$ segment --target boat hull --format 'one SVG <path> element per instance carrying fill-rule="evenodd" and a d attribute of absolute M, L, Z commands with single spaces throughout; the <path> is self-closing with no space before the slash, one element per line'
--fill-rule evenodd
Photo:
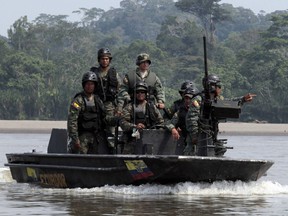
<path fill-rule="evenodd" d="M 189 181 L 192 182 L 210 182 L 226 180 L 227 181 L 255 181 L 262 177 L 273 164 L 273 162 L 264 160 L 247 160 L 223 158 L 211 157 L 187 156 L 171 155 L 85 155 L 63 154 L 52 154 L 25 153 L 23 154 L 6 154 L 8 163 L 4 165 L 10 167 L 11 172 L 13 179 L 20 183 L 33 183 L 38 184 L 44 187 L 65 188 L 76 188 L 74 187 L 89 188 L 107 185 L 136 185 L 148 183 L 167 184 L 172 184 Z"/>

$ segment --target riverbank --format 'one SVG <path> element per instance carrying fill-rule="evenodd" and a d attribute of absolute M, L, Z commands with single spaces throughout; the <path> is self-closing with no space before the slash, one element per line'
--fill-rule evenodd
<path fill-rule="evenodd" d="M 288 135 L 288 124 L 281 124 L 259 123 L 249 123 L 229 122 L 224 123 L 220 123 L 219 130 L 220 128 L 220 134 L 225 135 Z M 40 121 L 18 120 L 0 120 L 0 133 L 50 133 L 53 128 L 67 128 L 67 121 Z"/>

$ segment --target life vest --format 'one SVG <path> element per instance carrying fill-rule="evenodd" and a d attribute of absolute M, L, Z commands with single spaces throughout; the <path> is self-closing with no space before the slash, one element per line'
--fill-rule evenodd
<path fill-rule="evenodd" d="M 180 109 L 180 107 L 184 105 L 184 100 L 182 99 L 178 99 L 180 100 L 174 101 L 173 105 L 173 109 L 172 112 L 175 113 Z"/>
<path fill-rule="evenodd" d="M 133 97 L 135 85 L 138 81 L 144 81 L 148 86 L 148 94 L 147 92 L 148 97 L 147 100 L 150 101 L 155 102 L 156 89 L 155 86 L 157 77 L 156 74 L 150 71 L 148 71 L 148 76 L 144 78 L 142 78 L 134 71 L 130 71 L 127 75 L 129 90 L 128 92 L 130 95 L 132 99 Z"/>
<path fill-rule="evenodd" d="M 76 97 L 80 94 L 84 102 L 84 106 L 85 106 L 84 110 L 80 112 L 78 119 L 78 129 L 80 132 L 83 131 L 98 131 L 103 128 L 102 122 L 103 114 L 102 116 L 103 110 L 103 109 L 100 104 L 100 100 L 98 96 L 94 94 L 94 98 L 92 101 L 88 101 L 86 97 L 85 98 L 84 93 L 80 93 L 75 96 Z"/>
<path fill-rule="evenodd" d="M 108 101 L 114 100 L 116 96 L 118 87 L 117 73 L 115 68 L 113 67 L 109 68 L 109 69 L 106 76 L 102 77 L 99 76 L 100 71 L 100 67 L 93 67 L 89 70 L 95 73 L 97 75 L 98 79 L 97 85 L 95 90 L 95 94 L 97 94 L 103 102 Z"/>
<path fill-rule="evenodd" d="M 140 123 L 144 124 L 147 129 L 151 128 L 155 124 L 156 120 L 155 111 L 152 106 L 154 106 L 153 104 L 148 102 L 149 103 L 146 103 L 145 107 L 137 107 L 134 105 L 133 104 L 133 109 L 132 118 L 133 120 L 135 116 L 135 123 L 136 125 Z"/>

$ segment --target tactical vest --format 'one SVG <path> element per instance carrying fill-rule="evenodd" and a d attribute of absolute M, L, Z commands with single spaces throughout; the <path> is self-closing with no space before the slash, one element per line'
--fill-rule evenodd
<path fill-rule="evenodd" d="M 89 70 L 95 73 L 97 75 L 98 79 L 97 85 L 95 90 L 95 94 L 97 94 L 103 102 L 107 101 L 111 101 L 115 99 L 117 93 L 118 83 L 117 77 L 117 73 L 114 67 L 109 68 L 109 69 L 106 76 L 102 77 L 101 78 L 99 74 L 100 72 L 100 67 L 93 67 Z"/>
<path fill-rule="evenodd" d="M 133 105 L 133 114 L 132 112 L 133 118 L 132 118 L 133 120 L 135 116 L 135 123 L 136 125 L 140 123 L 144 124 L 147 129 L 151 128 L 155 124 L 156 120 L 156 115 L 155 117 L 154 111 L 152 107 L 154 105 L 150 103 L 146 103 L 146 105 L 144 108 L 144 109 L 140 107 L 135 107 L 137 106 Z"/>
<path fill-rule="evenodd" d="M 173 109 L 175 109 L 171 112 L 176 113 L 180 108 L 180 107 L 184 105 L 184 100 L 182 99 L 178 99 L 180 100 L 174 101 L 173 106 L 174 104 Z"/>
<path fill-rule="evenodd" d="M 130 71 L 127 75 L 128 82 L 129 88 L 129 93 L 132 99 L 133 97 L 135 85 L 138 81 L 144 81 L 148 86 L 148 101 L 155 103 L 156 97 L 155 98 L 156 92 L 155 86 L 157 77 L 156 74 L 150 71 L 148 72 L 148 76 L 144 78 L 142 78 L 134 71 Z"/>
<path fill-rule="evenodd" d="M 95 95 L 93 101 L 88 101 L 86 97 L 85 98 L 84 93 L 80 93 L 84 102 L 84 106 L 85 106 L 84 110 L 81 112 L 80 113 L 78 119 L 78 130 L 81 131 L 98 131 L 103 128 L 102 125 L 102 113 L 103 111 L 100 105 L 99 104 L 99 98 Z M 78 94 L 74 97 L 76 97 L 80 94 Z"/>

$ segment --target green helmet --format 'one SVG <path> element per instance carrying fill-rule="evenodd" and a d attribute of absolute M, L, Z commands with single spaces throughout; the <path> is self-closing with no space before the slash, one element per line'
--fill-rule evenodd
<path fill-rule="evenodd" d="M 110 61 L 112 60 L 112 55 L 109 49 L 107 48 L 102 48 L 98 50 L 98 63 L 100 61 L 101 57 L 109 57 Z"/>
<path fill-rule="evenodd" d="M 141 91 L 139 90 L 146 91 L 147 93 L 148 89 L 148 86 L 145 82 L 141 81 L 138 81 L 136 84 L 136 91 Z"/>
<path fill-rule="evenodd" d="M 91 81 L 96 83 L 98 80 L 97 75 L 93 72 L 89 71 L 89 72 L 84 73 L 82 79 L 82 87 L 84 87 L 84 86 L 87 81 Z"/>
<path fill-rule="evenodd" d="M 142 63 L 147 61 L 150 65 L 151 63 L 151 61 L 149 55 L 145 53 L 142 53 L 138 55 L 136 61 L 136 65 L 138 66 Z"/>

